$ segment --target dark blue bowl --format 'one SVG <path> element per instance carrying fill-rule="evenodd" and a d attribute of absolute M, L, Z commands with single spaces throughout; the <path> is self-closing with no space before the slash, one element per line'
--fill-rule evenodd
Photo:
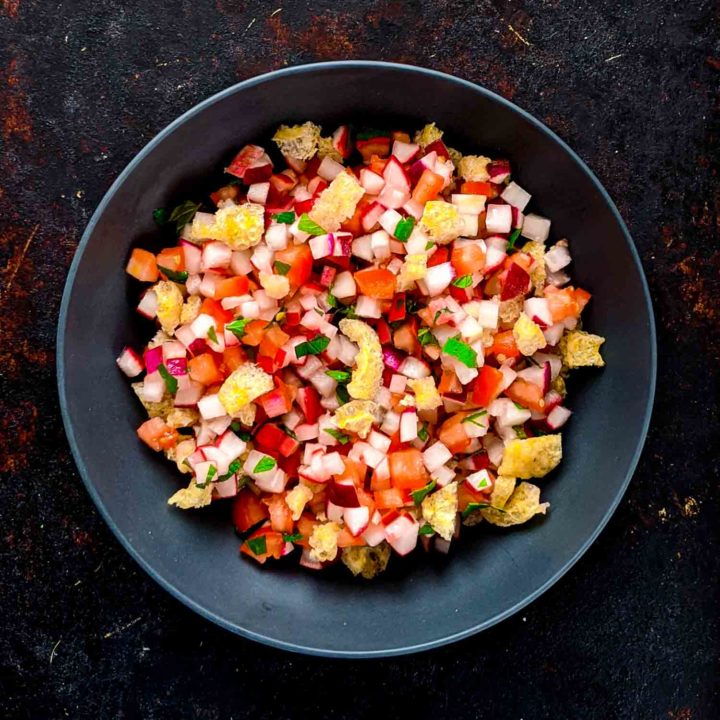
<path fill-rule="evenodd" d="M 92 498 L 118 539 L 147 572 L 182 602 L 222 626 L 250 638 L 293 651 L 336 656 L 377 656 L 407 653 L 441 645 L 483 630 L 525 606 L 560 578 L 590 546 L 618 504 L 636 466 L 648 428 L 655 386 L 656 348 L 651 303 L 636 249 L 610 197 L 578 156 L 553 133 L 522 110 L 485 89 L 450 76 L 419 68 L 375 62 L 336 62 L 290 68 L 245 81 L 201 103 L 167 127 L 137 155 L 109 190 L 85 231 L 70 272 L 62 304 L 58 334 L 58 382 L 65 428 L 78 468 Z M 516 179 L 533 194 L 532 209 L 553 219 L 553 236 L 571 238 L 574 281 L 594 294 L 584 320 L 589 328 L 607 338 L 603 351 L 608 367 L 576 374 L 569 403 L 575 413 L 564 437 L 565 457 L 559 470 L 541 484 L 552 507 L 547 517 L 516 529 L 467 531 L 448 557 L 417 553 L 406 559 L 393 558 L 388 572 L 369 583 L 342 573 L 316 574 L 289 563 L 261 567 L 238 557 L 238 542 L 229 523 L 227 505 L 189 514 L 169 507 L 165 500 L 179 485 L 173 466 L 141 446 L 134 433 L 144 414 L 114 360 L 124 343 L 142 343 L 151 329 L 133 313 L 136 289 L 123 271 L 131 244 L 157 241 L 151 211 L 210 190 L 230 156 L 245 143 L 265 139 L 280 122 L 309 119 L 329 127 L 346 120 L 417 127 L 432 119 L 444 130 L 452 147 L 512 159 Z"/>

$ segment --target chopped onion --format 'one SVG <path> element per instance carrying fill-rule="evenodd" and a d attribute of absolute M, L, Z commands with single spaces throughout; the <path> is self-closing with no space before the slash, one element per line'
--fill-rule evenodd
<path fill-rule="evenodd" d="M 325 155 L 317 169 L 317 175 L 327 181 L 330 182 L 339 174 L 344 171 L 344 166 L 340 163 L 328 156 Z"/>
<path fill-rule="evenodd" d="M 531 240 L 543 243 L 548 239 L 551 224 L 550 220 L 541 216 L 534 214 L 529 214 L 525 216 L 521 232 L 522 236 Z"/>
<path fill-rule="evenodd" d="M 371 195 L 379 195 L 385 184 L 384 178 L 380 175 L 367 168 L 363 168 L 360 172 L 360 183 L 366 192 Z"/>
<path fill-rule="evenodd" d="M 509 233 L 512 228 L 512 211 L 510 205 L 503 205 L 495 203 L 487 205 L 486 216 L 486 228 L 489 233 Z"/>
<path fill-rule="evenodd" d="M 571 263 L 571 257 L 567 246 L 559 244 L 555 244 L 545 254 L 545 263 L 549 271 L 553 273 L 556 273 Z"/>
<path fill-rule="evenodd" d="M 428 268 L 424 279 L 429 295 L 434 296 L 440 295 L 450 284 L 455 276 L 455 270 L 450 262 L 445 262 Z"/>
<path fill-rule="evenodd" d="M 438 441 L 425 450 L 422 454 L 424 464 L 428 471 L 432 473 L 450 460 L 453 456 L 450 450 L 442 442 Z"/>
<path fill-rule="evenodd" d="M 501 194 L 501 198 L 510 205 L 521 211 L 523 211 L 531 199 L 531 195 L 514 181 L 509 183 Z"/>

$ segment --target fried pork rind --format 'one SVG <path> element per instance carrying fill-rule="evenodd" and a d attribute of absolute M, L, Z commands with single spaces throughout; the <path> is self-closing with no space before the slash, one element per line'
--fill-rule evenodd
<path fill-rule="evenodd" d="M 499 305 L 499 318 L 504 326 L 511 326 L 515 324 L 519 318 L 522 312 L 524 301 L 524 296 L 519 296 L 508 300 L 501 301 Z"/>
<path fill-rule="evenodd" d="M 206 483 L 205 488 L 198 487 L 195 483 L 195 479 L 193 478 L 187 488 L 179 490 L 169 498 L 168 503 L 184 510 L 189 509 L 205 507 L 211 503 L 213 486 L 212 483 Z"/>
<path fill-rule="evenodd" d="M 316 525 L 308 541 L 310 546 L 310 558 L 320 562 L 331 561 L 337 557 L 338 548 L 337 543 L 337 538 L 340 528 L 338 524 L 334 522 L 330 522 L 322 524 Z"/>
<path fill-rule="evenodd" d="M 447 147 L 448 153 L 449 151 L 451 161 L 452 161 L 456 168 L 458 167 L 463 158 L 463 156 L 461 152 L 451 147 Z"/>
<path fill-rule="evenodd" d="M 287 296 L 290 291 L 290 284 L 288 278 L 284 276 L 260 271 L 259 276 L 260 283 L 265 290 L 268 296 L 273 299 L 279 300 Z"/>
<path fill-rule="evenodd" d="M 600 347 L 605 342 L 605 338 L 580 330 L 574 330 L 566 333 L 560 340 L 560 349 L 565 366 L 571 369 L 590 366 L 603 367 L 605 363 L 600 353 Z"/>
<path fill-rule="evenodd" d="M 293 520 L 297 521 L 301 516 L 306 504 L 313 498 L 313 491 L 304 484 L 300 483 L 286 494 L 285 501 L 291 511 Z"/>
<path fill-rule="evenodd" d="M 342 223 L 353 215 L 357 205 L 364 194 L 364 190 L 355 176 L 348 172 L 340 172 L 320 195 L 308 214 L 311 220 L 316 223 L 327 232 L 337 231 Z"/>
<path fill-rule="evenodd" d="M 173 408 L 168 414 L 165 421 L 171 428 L 191 427 L 191 426 L 199 421 L 199 413 L 195 410 L 188 408 Z"/>
<path fill-rule="evenodd" d="M 182 473 L 193 473 L 192 468 L 184 461 L 196 451 L 196 442 L 192 437 L 179 442 L 175 448 L 175 455 L 173 459 L 178 469 Z"/>
<path fill-rule="evenodd" d="M 486 181 L 490 178 L 487 170 L 487 166 L 491 161 L 491 159 L 483 156 L 468 155 L 463 157 L 459 164 L 458 171 L 459 175 L 466 181 Z"/>
<path fill-rule="evenodd" d="M 443 135 L 443 131 L 436 127 L 434 122 L 426 125 L 414 135 L 414 142 L 419 145 L 424 149 L 430 144 L 441 139 Z"/>
<path fill-rule="evenodd" d="M 162 400 L 158 402 L 149 402 L 144 399 L 143 392 L 144 386 L 143 382 L 138 382 L 130 384 L 133 390 L 147 412 L 150 418 L 159 417 L 166 417 L 168 413 L 174 408 L 173 397 L 166 392 Z"/>
<path fill-rule="evenodd" d="M 359 351 L 355 359 L 355 368 L 352 373 L 352 377 L 347 386 L 348 393 L 353 398 L 360 400 L 374 400 L 381 386 L 383 369 L 382 349 L 377 333 L 367 324 L 357 319 L 344 318 L 339 324 L 340 331 L 352 341 L 358 344 Z"/>
<path fill-rule="evenodd" d="M 530 271 L 530 278 L 537 295 L 541 295 L 543 290 L 546 278 L 546 270 L 544 257 L 545 255 L 545 247 L 543 243 L 533 241 L 529 241 L 522 247 L 522 251 L 534 258 L 535 262 Z"/>
<path fill-rule="evenodd" d="M 436 387 L 434 378 L 431 376 L 426 378 L 414 379 L 410 379 L 406 382 L 413 391 L 415 396 L 415 404 L 418 410 L 432 410 L 443 405 L 442 399 Z"/>
<path fill-rule="evenodd" d="M 520 315 L 513 327 L 513 336 L 521 353 L 526 356 L 531 356 L 538 350 L 545 348 L 547 346 L 547 342 L 540 327 L 534 322 L 523 312 Z"/>
<path fill-rule="evenodd" d="M 243 250 L 257 245 L 262 239 L 264 231 L 264 207 L 258 204 L 250 203 L 245 203 L 240 205 L 225 207 L 215 213 L 213 222 L 207 222 L 207 213 L 199 213 L 195 215 L 191 229 L 191 239 L 198 240 L 212 239 L 222 241 L 234 250 Z"/>
<path fill-rule="evenodd" d="M 219 400 L 229 414 L 233 415 L 240 412 L 243 408 L 257 398 L 273 389 L 274 385 L 273 377 L 254 364 L 246 364 L 236 369 L 224 382 L 219 391 Z"/>
<path fill-rule="evenodd" d="M 387 543 L 383 542 L 375 547 L 368 547 L 354 546 L 343 548 L 341 557 L 342 561 L 351 571 L 355 576 L 360 575 L 367 579 L 371 579 L 386 569 L 391 552 L 390 547 Z"/>
<path fill-rule="evenodd" d="M 203 300 L 200 296 L 194 295 L 187 298 L 181 309 L 180 322 L 182 324 L 187 324 L 195 320 L 199 313 Z"/>
<path fill-rule="evenodd" d="M 496 513 L 503 509 L 515 489 L 516 483 L 516 478 L 502 475 L 498 475 L 495 481 L 491 494 L 489 503 Z M 470 526 L 476 525 L 484 519 L 483 511 L 489 508 L 479 508 L 466 517 L 463 522 L 465 525 Z"/>
<path fill-rule="evenodd" d="M 289 126 L 281 125 L 272 138 L 283 155 L 298 160 L 310 160 L 316 153 L 320 139 L 321 128 L 309 121 L 301 125 Z"/>
<path fill-rule="evenodd" d="M 447 541 L 452 539 L 455 528 L 458 507 L 457 482 L 451 482 L 442 488 L 426 496 L 421 503 L 423 517 L 441 537 Z"/>
<path fill-rule="evenodd" d="M 340 406 L 336 411 L 334 417 L 339 429 L 346 430 L 356 433 L 360 437 L 364 439 L 369 433 L 373 423 L 377 422 L 379 409 L 375 402 L 367 400 L 352 400 Z"/>
<path fill-rule="evenodd" d="M 447 244 L 459 237 L 463 233 L 465 226 L 456 206 L 443 200 L 431 200 L 426 203 L 420 223 L 420 227 L 430 238 L 434 242 L 440 245 Z"/>
<path fill-rule="evenodd" d="M 160 281 L 153 288 L 156 294 L 157 300 L 157 318 L 161 325 L 163 331 L 172 336 L 175 329 L 180 323 L 182 306 L 183 306 L 183 296 L 181 291 L 177 284 L 169 281 Z"/>
<path fill-rule="evenodd" d="M 427 255 L 423 253 L 405 255 L 404 265 L 401 268 L 397 278 L 397 284 L 396 288 L 397 292 L 402 292 L 411 289 L 416 281 L 424 278 L 427 273 Z"/>
<path fill-rule="evenodd" d="M 494 525 L 504 527 L 525 523 L 537 514 L 545 514 L 550 503 L 540 503 L 540 488 L 527 482 L 522 482 L 517 487 L 501 512 L 493 508 L 488 508 L 481 511 L 484 519 Z"/>
<path fill-rule="evenodd" d="M 499 474 L 525 479 L 544 477 L 558 465 L 562 458 L 562 439 L 560 433 L 524 439 L 511 440 L 505 447 L 502 463 L 499 468 Z"/>
<path fill-rule="evenodd" d="M 342 155 L 333 145 L 332 137 L 320 137 L 319 140 L 317 153 L 321 158 L 328 157 L 338 162 L 342 163 L 343 159 Z"/>

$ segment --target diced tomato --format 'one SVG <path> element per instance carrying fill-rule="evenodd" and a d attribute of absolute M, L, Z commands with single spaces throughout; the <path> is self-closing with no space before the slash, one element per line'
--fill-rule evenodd
<path fill-rule="evenodd" d="M 363 462 L 355 461 L 348 457 L 344 458 L 345 469 L 342 473 L 336 476 L 336 482 L 341 482 L 344 480 L 351 480 L 356 487 L 362 488 L 364 485 L 367 467 Z"/>
<path fill-rule="evenodd" d="M 447 247 L 438 247 L 434 253 L 429 258 L 427 262 L 427 266 L 431 267 L 447 262 L 449 255 Z"/>
<path fill-rule="evenodd" d="M 545 287 L 545 294 L 553 322 L 557 323 L 571 317 L 578 317 L 580 310 L 576 297 L 576 291 L 571 287 L 560 289 L 551 286 Z"/>
<path fill-rule="evenodd" d="M 467 417 L 468 413 L 456 413 L 447 419 L 440 427 L 437 434 L 439 440 L 454 454 L 464 452 L 468 447 L 471 441 L 466 432 L 462 421 Z"/>
<path fill-rule="evenodd" d="M 289 386 L 282 384 L 283 385 L 261 396 L 257 401 L 261 406 L 269 418 L 278 417 L 290 411 L 292 404 L 292 399 L 288 390 Z M 276 376 L 276 383 L 283 383 Z"/>
<path fill-rule="evenodd" d="M 421 204 L 425 203 L 436 198 L 439 193 L 443 189 L 444 181 L 443 177 L 429 169 L 425 169 L 419 179 L 412 193 L 412 199 Z"/>
<path fill-rule="evenodd" d="M 320 398 L 316 389 L 311 386 L 307 386 L 298 390 L 296 400 L 308 424 L 314 424 L 323 413 L 324 409 L 320 403 Z"/>
<path fill-rule="evenodd" d="M 417 331 L 412 323 L 404 323 L 393 332 L 393 345 L 398 349 L 403 350 L 410 354 L 414 354 L 420 347 L 417 338 Z"/>
<path fill-rule="evenodd" d="M 582 311 L 592 297 L 591 293 L 588 292 L 581 288 L 577 288 L 574 292 L 576 302 L 581 313 Z"/>
<path fill-rule="evenodd" d="M 488 503 L 488 496 L 477 492 L 468 482 L 463 482 L 458 485 L 458 511 L 462 512 L 472 503 Z"/>
<path fill-rule="evenodd" d="M 375 490 L 374 495 L 376 509 L 381 510 L 401 507 L 408 503 L 409 499 L 407 493 L 396 487 L 391 487 L 387 489 Z"/>
<path fill-rule="evenodd" d="M 247 294 L 249 289 L 249 282 L 247 276 L 236 276 L 224 279 L 217 282 L 215 288 L 215 298 L 220 299 L 228 297 L 234 297 Z"/>
<path fill-rule="evenodd" d="M 388 160 L 381 158 L 376 155 L 372 155 L 369 163 L 368 168 L 372 171 L 381 176 L 383 175 L 385 167 L 386 167 Z"/>
<path fill-rule="evenodd" d="M 175 247 L 171 248 L 164 248 L 157 256 L 157 264 L 160 269 L 161 267 L 174 272 L 181 272 L 185 270 L 185 262 L 183 249 L 179 247 Z"/>
<path fill-rule="evenodd" d="M 241 552 L 262 564 L 270 557 L 278 559 L 282 556 L 282 552 L 284 545 L 283 537 L 281 532 L 277 532 L 269 528 L 261 528 L 253 534 L 248 540 L 250 540 L 264 536 L 265 540 L 266 552 L 256 555 L 249 545 L 247 540 L 241 545 Z"/>
<path fill-rule="evenodd" d="M 519 357 L 520 353 L 515 341 L 512 330 L 499 332 L 494 336 L 493 343 L 489 351 L 489 354 L 495 355 L 500 362 L 502 362 L 507 359 Z"/>
<path fill-rule="evenodd" d="M 499 396 L 504 378 L 500 371 L 488 365 L 484 365 L 480 370 L 478 376 L 474 382 L 472 394 L 472 401 L 481 407 L 486 408 L 494 400 Z"/>
<path fill-rule="evenodd" d="M 290 266 L 290 269 L 286 276 L 293 288 L 297 288 L 303 285 L 310 279 L 312 272 L 313 259 L 310 247 L 306 244 L 292 245 L 282 250 L 276 251 L 274 259 Z"/>
<path fill-rule="evenodd" d="M 404 320 L 406 316 L 406 296 L 404 292 L 396 294 L 392 301 L 390 309 L 388 313 L 388 322 L 394 322 Z"/>
<path fill-rule="evenodd" d="M 373 470 L 371 477 L 370 483 L 370 487 L 372 491 L 386 490 L 392 487 L 390 476 L 382 478 L 378 477 L 377 470 Z"/>
<path fill-rule="evenodd" d="M 511 263 L 502 286 L 501 299 L 503 301 L 512 299 L 527 292 L 530 284 L 530 277 L 528 273 L 518 262 Z"/>
<path fill-rule="evenodd" d="M 393 273 L 386 269 L 380 268 L 368 268 L 354 273 L 354 278 L 362 294 L 373 298 L 387 300 L 392 299 L 395 292 L 396 281 L 396 277 Z"/>
<path fill-rule="evenodd" d="M 380 157 L 385 157 L 390 154 L 391 141 L 390 137 L 375 137 L 367 139 L 361 140 L 356 140 L 356 147 L 365 162 L 370 162 L 373 155 Z"/>
<path fill-rule="evenodd" d="M 268 498 L 264 498 L 262 502 L 268 507 L 270 518 L 271 526 L 274 531 L 285 533 L 292 533 L 294 523 L 293 522 L 291 511 L 286 502 L 284 494 L 273 494 Z"/>
<path fill-rule="evenodd" d="M 494 197 L 493 187 L 491 183 L 478 181 L 469 181 L 461 183 L 460 192 L 463 194 L 473 194 L 482 195 L 486 197 Z"/>
<path fill-rule="evenodd" d="M 177 444 L 178 438 L 178 431 L 166 424 L 164 420 L 160 417 L 155 417 L 144 422 L 137 430 L 137 434 L 139 438 L 155 451 L 165 450 L 173 447 Z"/>
<path fill-rule="evenodd" d="M 188 371 L 191 379 L 205 385 L 211 385 L 223 381 L 223 376 L 215 360 L 215 356 L 211 352 L 206 352 L 196 356 L 189 360 L 188 365 Z"/>
<path fill-rule="evenodd" d="M 424 465 L 421 452 L 415 448 L 407 448 L 409 449 L 393 452 L 388 455 L 392 483 L 395 488 L 402 489 L 417 489 L 426 485 L 429 480 L 427 471 Z"/>
<path fill-rule="evenodd" d="M 303 539 L 297 544 L 299 544 L 305 547 L 309 546 L 308 540 L 312 534 L 314 529 L 319 523 L 319 521 L 309 513 L 303 513 L 297 522 L 297 530 L 299 534 L 301 534 Z"/>
<path fill-rule="evenodd" d="M 339 548 L 354 546 L 363 546 L 367 544 L 362 538 L 362 536 L 354 537 L 350 532 L 347 527 L 342 527 L 337 537 L 337 544 Z"/>
<path fill-rule="evenodd" d="M 458 393 L 462 391 L 462 386 L 454 371 L 449 368 L 443 368 L 440 382 L 438 388 L 438 392 L 442 395 L 453 393 Z"/>
<path fill-rule="evenodd" d="M 485 261 L 485 253 L 478 244 L 472 243 L 454 247 L 451 256 L 451 262 L 458 276 L 469 275 L 479 271 L 484 267 Z"/>
<path fill-rule="evenodd" d="M 237 345 L 235 346 L 226 347 L 223 353 L 223 364 L 225 367 L 227 375 L 231 373 L 242 365 L 247 361 L 247 357 L 241 346 Z"/>
<path fill-rule="evenodd" d="M 250 322 L 245 328 L 245 332 L 242 339 L 242 343 L 249 346 L 259 346 L 264 336 L 265 330 L 268 326 L 269 322 L 257 319 Z"/>
<path fill-rule="evenodd" d="M 545 405 L 543 389 L 537 385 L 529 382 L 521 378 L 517 378 L 505 391 L 505 395 L 510 399 L 528 409 L 541 413 L 545 412 Z"/>
<path fill-rule="evenodd" d="M 200 308 L 200 313 L 212 316 L 215 320 L 218 330 L 222 330 L 225 324 L 231 322 L 233 319 L 233 313 L 224 309 L 219 301 L 211 298 L 205 298 Z"/>
<path fill-rule="evenodd" d="M 381 344 L 389 344 L 392 339 L 392 335 L 390 327 L 386 321 L 380 318 L 376 323 L 376 331 Z"/>
<path fill-rule="evenodd" d="M 156 258 L 154 254 L 142 249 L 136 248 L 132 252 L 126 268 L 126 272 L 138 280 L 145 282 L 156 282 L 159 276 Z"/>
<path fill-rule="evenodd" d="M 411 142 L 410 136 L 408 133 L 401 131 L 392 131 L 391 135 L 393 140 L 397 140 L 402 142 L 409 143 Z"/>
<path fill-rule="evenodd" d="M 245 532 L 255 525 L 259 522 L 267 518 L 269 514 L 267 506 L 248 488 L 243 488 L 236 497 L 233 504 L 232 513 L 232 518 L 235 528 L 240 532 Z"/>
<path fill-rule="evenodd" d="M 362 220 L 369 205 L 373 204 L 374 200 L 369 196 L 365 195 L 360 200 L 352 217 L 345 221 L 341 225 L 341 230 L 352 233 L 353 235 L 358 236 L 363 234 Z"/>
<path fill-rule="evenodd" d="M 274 358 L 279 348 L 289 340 L 290 336 L 286 333 L 277 325 L 274 324 L 267 328 L 260 343 L 258 350 L 259 354 Z"/>

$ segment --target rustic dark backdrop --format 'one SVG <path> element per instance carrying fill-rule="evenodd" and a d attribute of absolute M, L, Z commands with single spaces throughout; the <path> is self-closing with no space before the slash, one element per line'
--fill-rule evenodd
<path fill-rule="evenodd" d="M 463 717 L 697 720 L 718 717 L 719 594 L 718 491 L 718 398 L 720 255 L 718 239 L 718 89 L 720 81 L 719 6 L 710 0 L 571 0 L 300 2 L 169 1 L 0 0 L 0 683 L 0 716 L 11 718 L 258 718 Z M 579 152 L 609 190 L 631 229 L 649 279 L 659 330 L 660 373 L 653 425 L 641 463 L 625 499 L 596 544 L 567 576 L 528 609 L 478 637 L 419 656 L 373 662 L 339 662 L 284 654 L 232 636 L 191 613 L 154 584 L 121 549 L 90 502 L 73 465 L 59 417 L 54 364 L 56 322 L 64 279 L 84 226 L 108 186 L 134 154 L 167 123 L 206 96 L 257 73 L 292 64 L 350 57 L 401 61 L 440 69 L 483 84 L 535 114 Z"/>

